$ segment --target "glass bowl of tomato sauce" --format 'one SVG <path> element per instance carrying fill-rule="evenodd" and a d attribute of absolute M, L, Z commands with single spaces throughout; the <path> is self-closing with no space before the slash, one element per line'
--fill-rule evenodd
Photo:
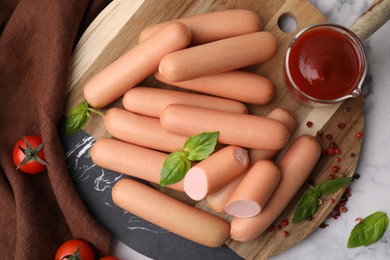
<path fill-rule="evenodd" d="M 347 28 L 340 25 L 328 23 L 321 23 L 312 25 L 303 29 L 293 38 L 288 47 L 285 58 L 284 65 L 284 74 L 286 81 L 288 87 L 296 97 L 305 104 L 315 106 L 337 104 L 348 98 L 355 98 L 359 96 L 361 92 L 361 87 L 367 72 L 367 63 L 365 51 L 361 42 L 357 36 Z"/>

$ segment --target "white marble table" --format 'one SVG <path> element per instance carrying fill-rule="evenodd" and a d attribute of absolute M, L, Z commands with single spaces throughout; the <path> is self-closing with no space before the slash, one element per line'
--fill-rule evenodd
<path fill-rule="evenodd" d="M 318 229 L 298 245 L 282 254 L 272 258 L 276 260 L 291 259 L 309 260 L 313 259 L 320 260 L 346 260 L 350 259 L 359 260 L 383 260 L 390 259 L 390 228 L 385 234 L 380 241 L 370 246 L 351 249 L 346 247 L 350 231 L 356 223 L 355 219 L 359 217 L 365 217 L 377 211 L 382 211 L 390 215 L 390 91 L 390 21 L 373 35 L 365 44 L 368 57 L 369 68 L 367 78 L 371 79 L 364 87 L 365 97 L 364 101 L 365 115 L 365 125 L 363 147 L 357 170 L 361 177 L 350 185 L 352 195 L 347 203 L 348 212 L 344 213 L 336 220 L 330 219 L 326 220 L 328 227 L 324 229 Z M 372 0 L 308 0 L 314 5 L 326 16 L 328 20 L 349 27 L 360 14 L 368 7 Z M 115 241 L 112 253 L 122 260 L 137 260 L 150 259 L 139 254 L 118 241 Z"/>

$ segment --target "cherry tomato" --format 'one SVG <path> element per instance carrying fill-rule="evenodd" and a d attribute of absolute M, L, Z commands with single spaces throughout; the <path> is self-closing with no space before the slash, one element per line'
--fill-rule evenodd
<path fill-rule="evenodd" d="M 100 260 L 120 260 L 120 259 L 114 256 L 106 256 L 99 259 Z"/>
<path fill-rule="evenodd" d="M 13 149 L 13 160 L 16 167 L 22 171 L 29 174 L 36 174 L 41 172 L 45 170 L 47 165 L 45 161 L 45 157 L 43 149 L 43 145 L 42 140 L 40 136 L 26 136 L 19 139 L 15 145 Z"/>
<path fill-rule="evenodd" d="M 55 260 L 69 259 L 80 260 L 94 260 L 94 255 L 93 251 L 91 247 L 86 241 L 78 239 L 73 239 L 65 242 L 57 249 L 57 251 L 55 255 Z"/>

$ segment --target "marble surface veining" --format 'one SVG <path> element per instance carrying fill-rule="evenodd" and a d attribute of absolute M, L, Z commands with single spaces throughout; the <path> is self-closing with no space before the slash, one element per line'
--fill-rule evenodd
<path fill-rule="evenodd" d="M 292 259 L 309 260 L 314 259 L 319 260 L 323 259 L 338 260 L 383 260 L 390 259 L 390 229 L 386 232 L 382 239 L 373 245 L 351 249 L 346 246 L 350 232 L 356 223 L 355 218 L 363 218 L 376 211 L 382 211 L 390 215 L 390 101 L 390 82 L 390 23 L 387 23 L 365 43 L 368 59 L 369 68 L 366 82 L 364 86 L 364 95 L 365 123 L 363 147 L 357 170 L 361 177 L 350 185 L 352 195 L 347 204 L 348 211 L 342 214 L 337 220 L 329 219 L 325 221 L 329 226 L 323 229 L 318 229 L 296 246 L 281 254 L 271 259 L 277 260 Z M 67 158 L 72 160 L 71 167 L 78 171 L 78 178 L 93 182 L 93 189 L 104 195 L 100 198 L 109 199 L 109 191 L 113 184 L 122 175 L 102 170 L 95 171 L 94 176 L 87 174 L 93 170 L 95 164 L 87 164 L 78 160 L 89 160 L 88 151 L 94 141 L 92 137 L 85 137 L 77 144 L 68 150 Z M 323 13 L 330 22 L 334 22 L 349 27 L 370 4 L 372 0 L 308 0 Z M 123 260 L 140 260 L 151 259 L 138 253 L 116 239 L 112 249 L 112 254 Z M 127 225 L 128 229 L 146 229 L 163 235 L 166 231 L 140 221 L 137 217 L 129 216 Z M 112 202 L 100 203 L 105 207 L 111 207 Z M 115 214 L 129 214 L 122 211 Z M 85 187 L 75 187 L 81 189 Z"/>

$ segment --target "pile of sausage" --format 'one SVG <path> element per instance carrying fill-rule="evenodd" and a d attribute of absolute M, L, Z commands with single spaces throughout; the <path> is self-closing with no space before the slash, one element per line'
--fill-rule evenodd
<path fill-rule="evenodd" d="M 305 135 L 297 137 L 277 165 L 272 161 L 278 151 L 284 147 L 296 126 L 295 118 L 287 111 L 277 107 L 264 117 L 249 114 L 244 103 L 259 105 L 270 103 L 274 94 L 273 84 L 266 78 L 240 69 L 251 65 L 266 62 L 276 54 L 276 40 L 271 33 L 262 31 L 262 22 L 255 12 L 247 10 L 227 10 L 184 18 L 147 27 L 142 31 L 138 45 L 126 53 L 93 77 L 85 86 L 84 95 L 89 104 L 96 108 L 104 107 L 121 97 L 124 108 L 110 108 L 104 116 L 105 129 L 115 138 L 98 139 L 91 149 L 92 160 L 99 166 L 159 184 L 163 163 L 170 152 L 182 150 L 185 142 L 189 137 L 202 132 L 219 132 L 218 149 L 206 159 L 193 165 L 183 180 L 168 187 L 185 193 L 195 201 L 206 199 L 213 210 L 233 216 L 231 222 L 186 204 L 136 181 L 126 178 L 117 182 L 112 191 L 112 199 L 119 207 L 179 235 L 205 246 L 218 247 L 231 238 L 238 241 L 247 241 L 255 238 L 267 229 L 283 211 L 314 168 L 321 154 L 321 147 L 314 137 Z M 192 92 L 187 92 L 139 86 L 137 85 L 152 73 L 157 80 Z"/>

